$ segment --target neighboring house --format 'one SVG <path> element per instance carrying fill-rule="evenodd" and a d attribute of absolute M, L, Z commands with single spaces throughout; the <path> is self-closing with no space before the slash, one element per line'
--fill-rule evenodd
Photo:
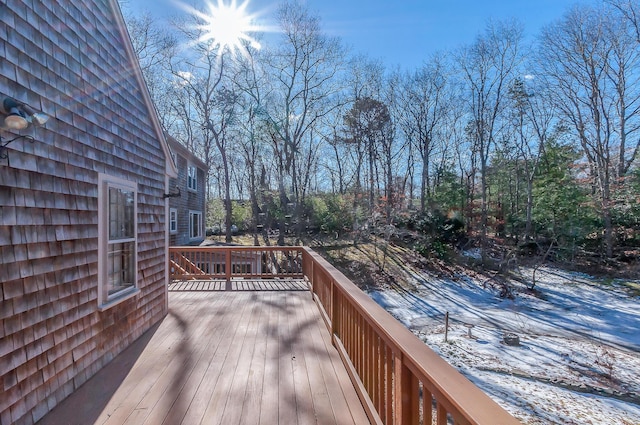
<path fill-rule="evenodd" d="M 178 171 L 178 177 L 170 179 L 171 192 L 175 194 L 180 193 L 180 196 L 171 196 L 169 203 L 170 211 L 169 220 L 170 246 L 199 245 L 205 240 L 205 187 L 206 175 L 208 168 L 206 164 L 175 139 L 171 137 L 167 137 Z"/>
<path fill-rule="evenodd" d="M 6 107 L 0 117 L 2 145 L 20 135 L 31 135 L 34 140 L 17 139 L 3 149 L 0 164 L 0 380 L 0 424 L 33 424 L 167 314 L 168 202 L 163 196 L 169 191 L 169 178 L 178 176 L 130 42 L 117 0 L 50 1 L 26 0 L 0 5 L 0 100 Z M 19 130 L 21 116 L 30 115 L 29 106 L 50 116 L 44 127 Z M 14 97 L 18 106 L 3 100 Z"/>

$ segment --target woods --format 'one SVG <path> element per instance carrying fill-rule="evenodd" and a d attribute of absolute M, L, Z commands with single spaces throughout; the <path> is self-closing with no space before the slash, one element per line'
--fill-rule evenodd
<path fill-rule="evenodd" d="M 254 234 L 256 244 L 268 230 L 278 230 L 280 245 L 287 233 L 299 239 L 310 233 L 352 234 L 354 238 L 416 229 L 428 238 L 415 240 L 416 248 L 438 242 L 445 249 L 476 242 L 484 258 L 491 243 L 541 255 L 551 252 L 559 259 L 570 260 L 585 254 L 602 260 L 627 258 L 640 243 L 640 115 L 640 40 L 638 29 L 638 3 L 627 0 L 611 0 L 595 5 L 576 5 L 532 39 L 525 39 L 523 25 L 514 21 L 490 21 L 472 43 L 425 57 L 422 66 L 416 70 L 386 69 L 379 61 L 350 52 L 340 40 L 323 32 L 322 21 L 301 3 L 283 2 L 274 16 L 279 30 L 243 39 L 238 51 L 210 44 L 202 14 L 190 13 L 166 25 L 148 16 L 128 16 L 129 30 L 165 130 L 209 163 L 208 200 L 222 200 L 227 243 L 232 240 L 232 225 Z M 210 226 L 219 220 L 212 207 L 207 219 Z M 240 219 L 235 207 L 247 212 Z"/>

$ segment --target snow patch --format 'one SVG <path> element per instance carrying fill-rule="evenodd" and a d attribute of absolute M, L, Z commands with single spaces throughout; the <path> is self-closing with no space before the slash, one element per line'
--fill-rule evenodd
<path fill-rule="evenodd" d="M 514 300 L 499 299 L 479 281 L 469 277 L 452 280 L 435 277 L 423 272 L 413 272 L 410 281 L 415 290 L 388 289 L 371 291 L 370 296 L 433 349 L 516 417 L 528 424 L 640 424 L 640 317 L 639 300 L 614 287 L 603 288 L 595 278 L 582 273 L 569 272 L 547 267 L 536 270 L 536 292 L 529 291 L 533 269 L 520 268 L 520 280 L 511 282 L 517 292 Z M 501 341 L 506 332 L 513 332 L 520 337 L 520 346 L 508 346 Z M 448 311 L 450 319 L 448 341 L 444 342 L 444 316 Z M 466 251 L 466 256 L 476 256 L 476 251 Z"/>

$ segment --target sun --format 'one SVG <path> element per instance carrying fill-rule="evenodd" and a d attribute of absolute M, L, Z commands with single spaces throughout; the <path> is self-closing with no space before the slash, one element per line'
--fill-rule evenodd
<path fill-rule="evenodd" d="M 217 0 L 216 5 L 211 1 L 207 1 L 205 6 L 206 12 L 191 9 L 191 13 L 201 22 L 198 27 L 202 34 L 198 41 L 207 44 L 211 50 L 216 50 L 222 53 L 227 51 L 233 54 L 240 52 L 245 53 L 247 45 L 260 50 L 260 43 L 251 36 L 263 29 L 255 23 L 257 16 L 247 13 L 248 0 L 238 4 L 236 0 L 231 0 L 229 4 L 224 0 Z"/>

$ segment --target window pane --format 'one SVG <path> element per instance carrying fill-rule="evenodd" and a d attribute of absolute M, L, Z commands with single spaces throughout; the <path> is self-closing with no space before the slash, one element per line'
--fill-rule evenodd
<path fill-rule="evenodd" d="M 198 214 L 191 214 L 191 237 L 194 238 L 198 236 Z"/>
<path fill-rule="evenodd" d="M 177 211 L 175 210 L 171 210 L 170 213 L 170 231 L 175 232 L 177 229 Z"/>
<path fill-rule="evenodd" d="M 125 239 L 134 237 L 134 192 L 132 191 L 110 187 L 109 190 L 109 240 Z"/>
<path fill-rule="evenodd" d="M 197 168 L 193 166 L 188 166 L 188 188 L 195 190 L 197 190 Z"/>
<path fill-rule="evenodd" d="M 109 244 L 108 249 L 108 283 L 107 292 L 109 296 L 123 290 L 134 286 L 134 278 L 135 274 L 134 261 L 134 252 L 135 242 L 128 242 L 126 243 L 121 243 Z"/>

